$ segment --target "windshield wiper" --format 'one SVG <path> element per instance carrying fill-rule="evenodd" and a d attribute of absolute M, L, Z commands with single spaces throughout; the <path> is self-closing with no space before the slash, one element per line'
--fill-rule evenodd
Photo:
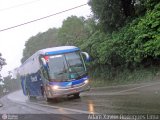
<path fill-rule="evenodd" d="M 72 67 L 73 72 L 77 74 L 79 76 L 73 79 L 79 79 L 81 77 L 79 73 L 76 71 L 74 67 Z M 69 67 L 71 67 L 70 63 L 67 61 L 67 62 L 69 69 L 72 69 Z M 69 72 L 70 75 L 70 70 Z"/>
<path fill-rule="evenodd" d="M 85 71 L 81 71 L 84 73 L 80 74 L 76 71 L 74 67 L 71 69 L 75 70 L 72 72 L 75 72 L 78 76 L 74 79 L 79 79 L 83 77 L 87 76 L 88 73 Z"/>
<path fill-rule="evenodd" d="M 79 76 L 84 77 L 88 75 L 88 73 L 86 72 L 83 73 Z"/>
<path fill-rule="evenodd" d="M 81 75 L 75 70 L 74 65 L 72 68 L 73 72 L 77 74 L 77 77 L 73 79 L 80 79 L 82 75 Z M 69 74 L 70 74 L 69 68 L 70 70 L 71 68 L 70 69 L 71 65 L 70 64 L 67 60 L 65 55 L 66 64 L 67 62 Z"/>

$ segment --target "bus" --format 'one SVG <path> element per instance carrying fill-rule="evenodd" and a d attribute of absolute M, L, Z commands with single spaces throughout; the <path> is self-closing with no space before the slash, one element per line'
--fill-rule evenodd
<path fill-rule="evenodd" d="M 80 98 L 80 93 L 86 91 L 90 90 L 89 79 L 85 62 L 89 60 L 89 56 L 87 52 L 82 52 L 78 47 L 72 46 L 59 46 L 61 47 L 56 47 L 48 48 L 40 50 L 35 53 L 24 62 L 19 68 L 19 75 L 21 80 L 21 84 L 24 95 L 28 96 L 29 98 L 30 99 L 38 97 L 36 96 L 41 96 L 45 98 L 47 102 L 55 98 L 63 96 L 68 96 L 72 95 L 76 98 Z"/>

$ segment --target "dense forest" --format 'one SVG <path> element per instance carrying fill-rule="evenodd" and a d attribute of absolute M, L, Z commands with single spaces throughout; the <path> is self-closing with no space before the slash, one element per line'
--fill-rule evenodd
<path fill-rule="evenodd" d="M 100 79 L 111 80 L 113 79 L 121 73 L 132 73 L 135 71 L 155 67 L 160 65 L 160 4 L 159 0 L 89 0 L 88 5 L 90 6 L 93 13 L 89 18 L 79 17 L 75 16 L 71 16 L 64 20 L 62 26 L 59 28 L 52 28 L 47 31 L 43 33 L 39 33 L 35 36 L 33 36 L 26 41 L 24 50 L 23 51 L 23 57 L 21 61 L 22 63 L 35 52 L 40 49 L 45 48 L 58 46 L 65 45 L 74 45 L 79 47 L 90 54 L 92 61 L 86 65 L 88 65 L 89 72 L 91 77 Z"/>

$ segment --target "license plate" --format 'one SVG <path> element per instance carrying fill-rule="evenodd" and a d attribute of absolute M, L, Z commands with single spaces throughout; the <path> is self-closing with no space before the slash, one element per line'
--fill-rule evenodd
<path fill-rule="evenodd" d="M 71 92 L 78 92 L 76 91 L 78 90 L 75 89 L 71 90 Z"/>

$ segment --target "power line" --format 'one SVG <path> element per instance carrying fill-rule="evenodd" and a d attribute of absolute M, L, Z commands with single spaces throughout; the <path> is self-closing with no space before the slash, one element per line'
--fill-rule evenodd
<path fill-rule="evenodd" d="M 0 30 L 0 32 L 4 31 L 18 27 L 28 24 L 38 21 L 51 17 L 56 15 L 61 14 L 65 12 L 71 11 L 71 10 L 79 8 L 84 6 L 88 4 L 83 4 L 78 6 L 65 10 L 64 10 L 60 12 L 55 13 L 47 16 L 36 19 L 26 22 L 25 22 L 21 24 L 20 24 L 10 27 L 3 29 Z"/>

